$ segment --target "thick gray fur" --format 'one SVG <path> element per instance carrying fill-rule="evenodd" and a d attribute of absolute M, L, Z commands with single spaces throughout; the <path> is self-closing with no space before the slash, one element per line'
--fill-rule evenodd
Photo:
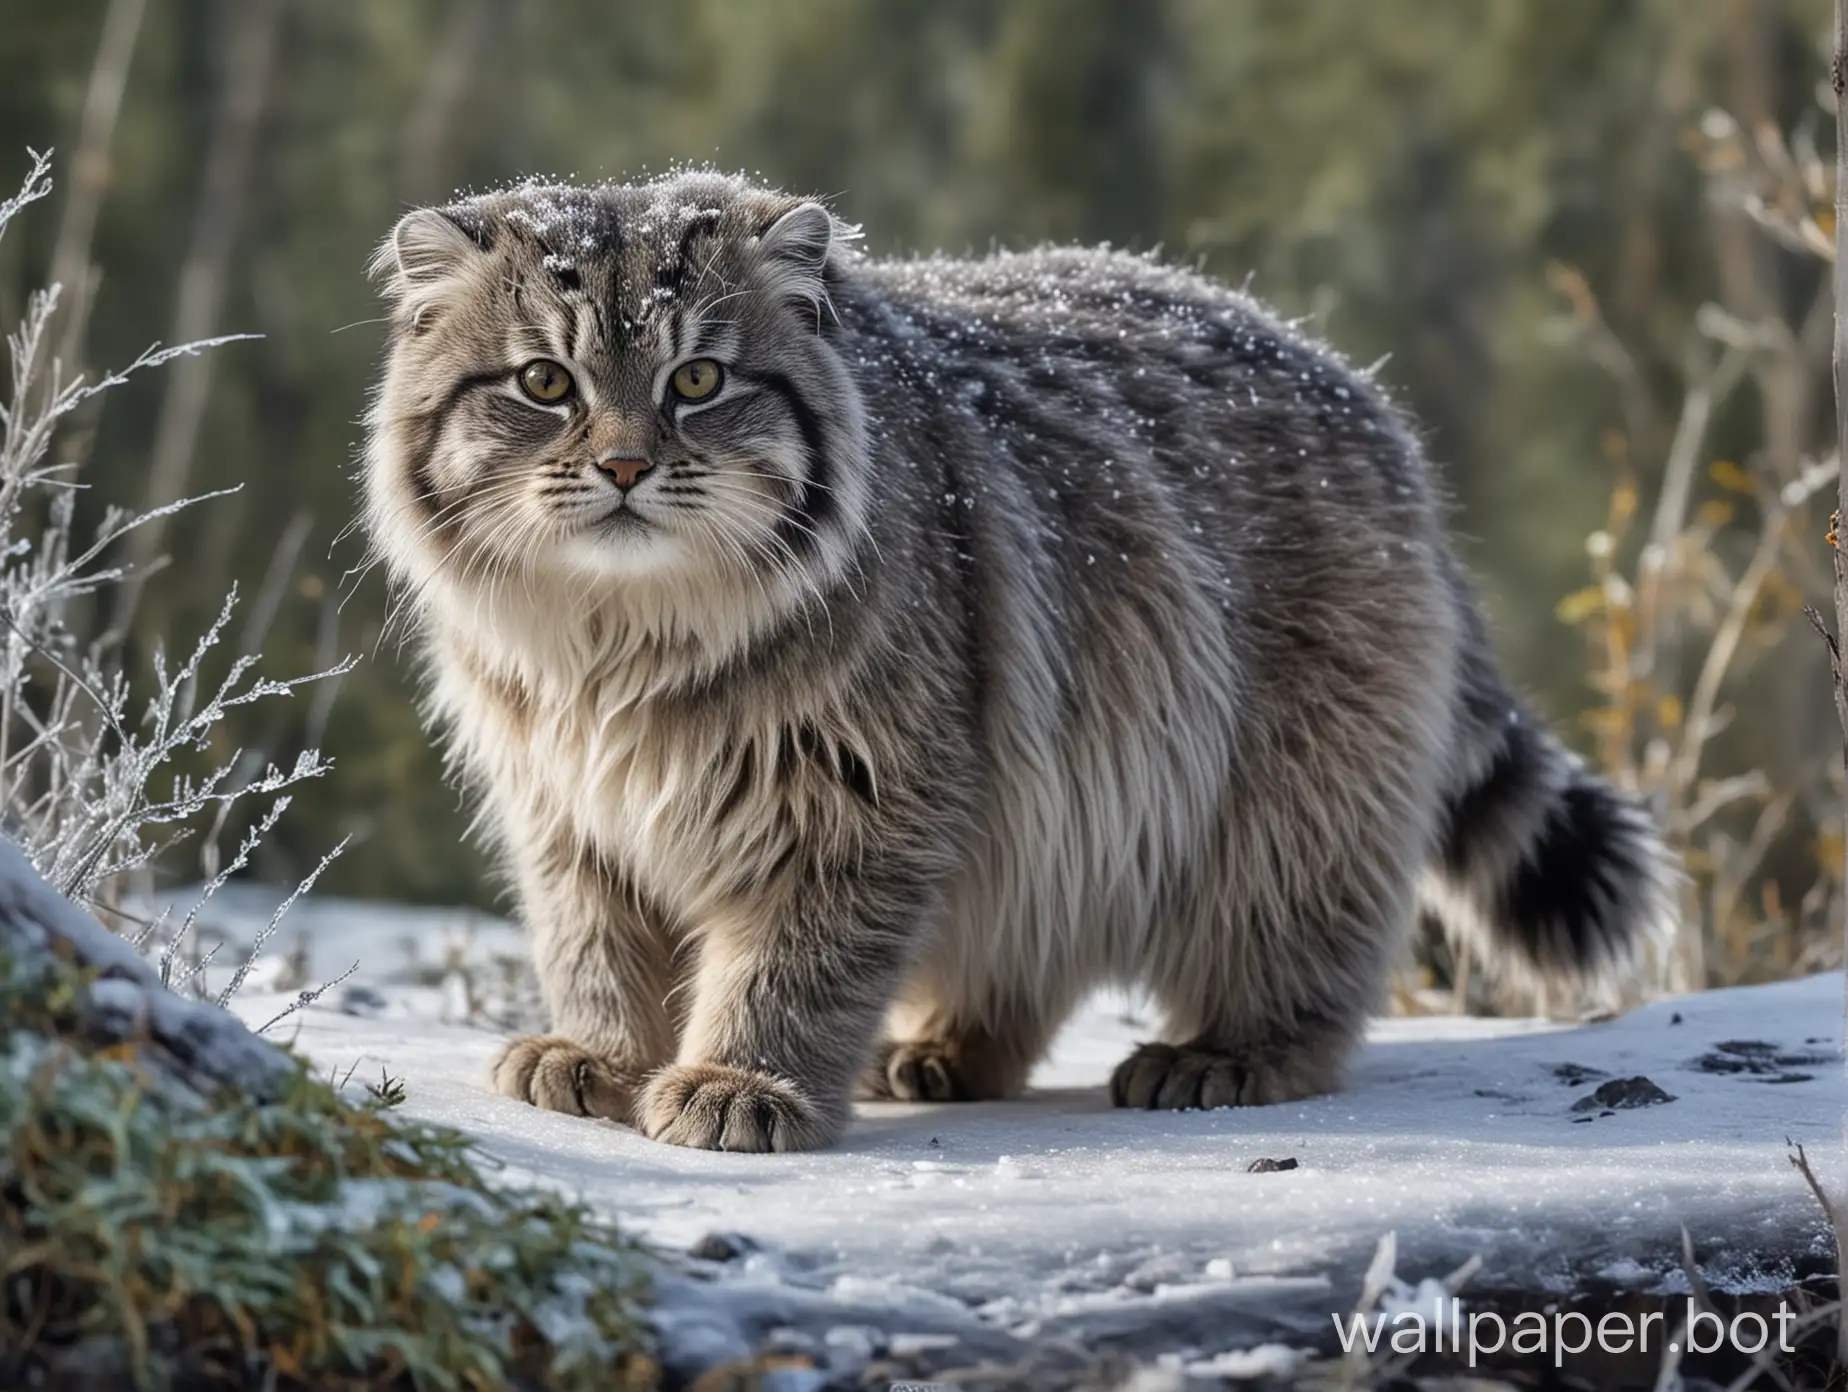
<path fill-rule="evenodd" d="M 1373 384 L 1242 294 L 1157 260 L 1086 248 L 879 263 L 820 205 L 715 174 L 685 173 L 635 186 L 530 185 L 407 216 L 374 263 L 394 310 L 388 363 L 371 411 L 367 513 L 428 655 L 432 715 L 515 882 L 553 1020 L 552 1034 L 513 1042 L 495 1070 L 499 1089 L 545 1107 L 628 1120 L 659 1140 L 714 1148 L 795 1150 L 837 1138 L 853 1093 L 944 1100 L 1014 1094 L 1076 1001 L 1104 981 L 1146 987 L 1167 1015 L 1163 1036 L 1125 1059 L 1110 1085 L 1118 1104 L 1156 1108 L 1274 1103 L 1332 1089 L 1421 906 L 1502 959 L 1550 978 L 1591 979 L 1618 965 L 1667 912 L 1665 863 L 1649 821 L 1528 718 L 1496 672 L 1478 610 L 1443 533 L 1440 502 L 1413 431 Z M 704 357 L 724 365 L 719 393 L 688 406 L 667 385 L 676 366 Z M 535 358 L 564 364 L 574 390 L 555 406 L 523 395 L 517 374 Z M 652 465 L 626 494 L 598 460 Z"/>

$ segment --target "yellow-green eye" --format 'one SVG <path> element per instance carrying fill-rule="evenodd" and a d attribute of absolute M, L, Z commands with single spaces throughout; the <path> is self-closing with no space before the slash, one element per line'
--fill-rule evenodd
<path fill-rule="evenodd" d="M 527 364 L 519 373 L 520 384 L 528 396 L 540 403 L 555 404 L 565 399 L 571 392 L 573 384 L 570 375 L 560 363 L 548 359 L 537 359 Z"/>
<path fill-rule="evenodd" d="M 673 392 L 683 401 L 696 402 L 710 397 L 718 390 L 723 378 L 723 369 L 717 361 L 710 359 L 696 359 L 684 363 L 673 372 L 670 382 Z"/>

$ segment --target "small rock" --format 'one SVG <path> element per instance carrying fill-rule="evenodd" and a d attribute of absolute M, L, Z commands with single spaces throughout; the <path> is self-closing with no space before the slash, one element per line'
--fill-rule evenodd
<path fill-rule="evenodd" d="M 339 1002 L 339 1012 L 351 1016 L 374 1017 L 380 1014 L 387 1008 L 388 1002 L 382 994 L 370 987 L 363 985 L 355 985 L 346 989 Z"/>
<path fill-rule="evenodd" d="M 760 1244 L 742 1234 L 712 1232 L 702 1237 L 688 1249 L 688 1255 L 697 1259 L 714 1262 L 728 1262 L 736 1260 L 758 1250 Z"/>
<path fill-rule="evenodd" d="M 1607 1079 L 1609 1075 L 1601 1070 L 1573 1063 L 1562 1063 L 1554 1067 L 1552 1072 L 1559 1081 L 1570 1086 L 1578 1086 L 1591 1081 Z"/>
<path fill-rule="evenodd" d="M 1693 1066 L 1700 1071 L 1712 1074 L 1748 1076 L 1762 1082 L 1783 1083 L 1810 1081 L 1814 1075 L 1800 1070 L 1826 1066 L 1836 1061 L 1829 1053 L 1797 1050 L 1784 1050 L 1772 1043 L 1755 1040 L 1734 1040 L 1718 1043 L 1713 1050 L 1694 1061 Z"/>
<path fill-rule="evenodd" d="M 1588 1112 L 1639 1108 L 1665 1104 L 1677 1100 L 1646 1077 L 1640 1075 L 1625 1079 L 1614 1079 L 1603 1084 L 1593 1092 L 1575 1102 L 1572 1108 L 1573 1112 Z"/>
<path fill-rule="evenodd" d="M 1296 1170 L 1299 1166 L 1299 1162 L 1294 1156 L 1281 1159 L 1261 1158 L 1252 1162 L 1247 1168 L 1248 1173 L 1260 1174 Z"/>

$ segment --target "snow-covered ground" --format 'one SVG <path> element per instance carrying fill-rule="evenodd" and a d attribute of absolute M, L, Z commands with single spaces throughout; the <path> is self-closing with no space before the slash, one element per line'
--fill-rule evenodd
<path fill-rule="evenodd" d="M 1400 1275 L 1416 1281 L 1481 1256 L 1480 1285 L 1580 1291 L 1591 1280 L 1644 1290 L 1676 1289 L 1684 1225 L 1710 1282 L 1735 1290 L 1782 1288 L 1804 1258 L 1825 1253 L 1819 1210 L 1787 1160 L 1787 1140 L 1805 1144 L 1825 1173 L 1846 1177 L 1841 975 L 1661 1002 L 1608 1022 L 1565 1029 L 1533 1021 L 1419 1018 L 1379 1021 L 1344 1093 L 1297 1105 L 1206 1113 L 1132 1113 L 1111 1109 L 1101 1089 L 1111 1067 L 1156 1024 L 1125 998 L 1099 996 L 1069 1025 L 1024 1100 L 999 1105 L 864 1105 L 842 1146 L 818 1155 L 740 1156 L 665 1148 L 619 1126 L 547 1113 L 491 1095 L 483 1084 L 501 1035 L 479 1017 L 519 1009 L 494 958 L 518 955 L 518 936 L 498 921 L 316 900 L 297 907 L 233 1008 L 255 1024 L 270 1019 L 291 997 L 272 988 L 290 949 L 315 982 L 360 962 L 355 977 L 273 1029 L 333 1073 L 403 1078 L 407 1113 L 469 1132 L 517 1178 L 565 1188 L 664 1248 L 683 1249 L 712 1233 L 740 1235 L 718 1286 L 758 1324 L 869 1324 L 926 1338 L 953 1335 L 975 1354 L 1062 1338 L 1206 1359 L 1228 1348 L 1327 1341 L 1331 1313 L 1348 1307 L 1379 1238 L 1397 1231 Z M 231 944 L 247 940 L 257 903 L 231 900 L 216 915 Z M 1251 1173 L 1259 1160 L 1294 1161 L 1294 1167 Z"/>

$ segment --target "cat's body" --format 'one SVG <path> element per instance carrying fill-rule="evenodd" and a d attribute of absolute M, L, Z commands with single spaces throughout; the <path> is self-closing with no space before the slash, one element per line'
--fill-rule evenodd
<path fill-rule="evenodd" d="M 1014 1093 L 1081 994 L 1108 980 L 1146 986 L 1167 1014 L 1166 1042 L 1138 1049 L 1112 1079 L 1119 1103 L 1166 1107 L 1278 1101 L 1332 1088 L 1421 901 L 1547 973 L 1590 973 L 1617 959 L 1662 909 L 1660 859 L 1646 821 L 1524 719 L 1497 677 L 1415 439 L 1372 387 L 1239 294 L 1145 259 L 1082 250 L 881 265 L 852 256 L 822 209 L 732 180 L 692 174 L 635 188 L 518 190 L 407 218 L 380 257 L 397 306 L 392 364 L 374 411 L 369 472 L 373 534 L 414 597 L 433 667 L 435 710 L 514 873 L 556 1032 L 512 1045 L 495 1073 L 501 1089 L 552 1108 L 628 1119 L 666 1141 L 752 1150 L 820 1145 L 838 1133 L 856 1076 L 873 1094 L 949 1099 Z"/>

